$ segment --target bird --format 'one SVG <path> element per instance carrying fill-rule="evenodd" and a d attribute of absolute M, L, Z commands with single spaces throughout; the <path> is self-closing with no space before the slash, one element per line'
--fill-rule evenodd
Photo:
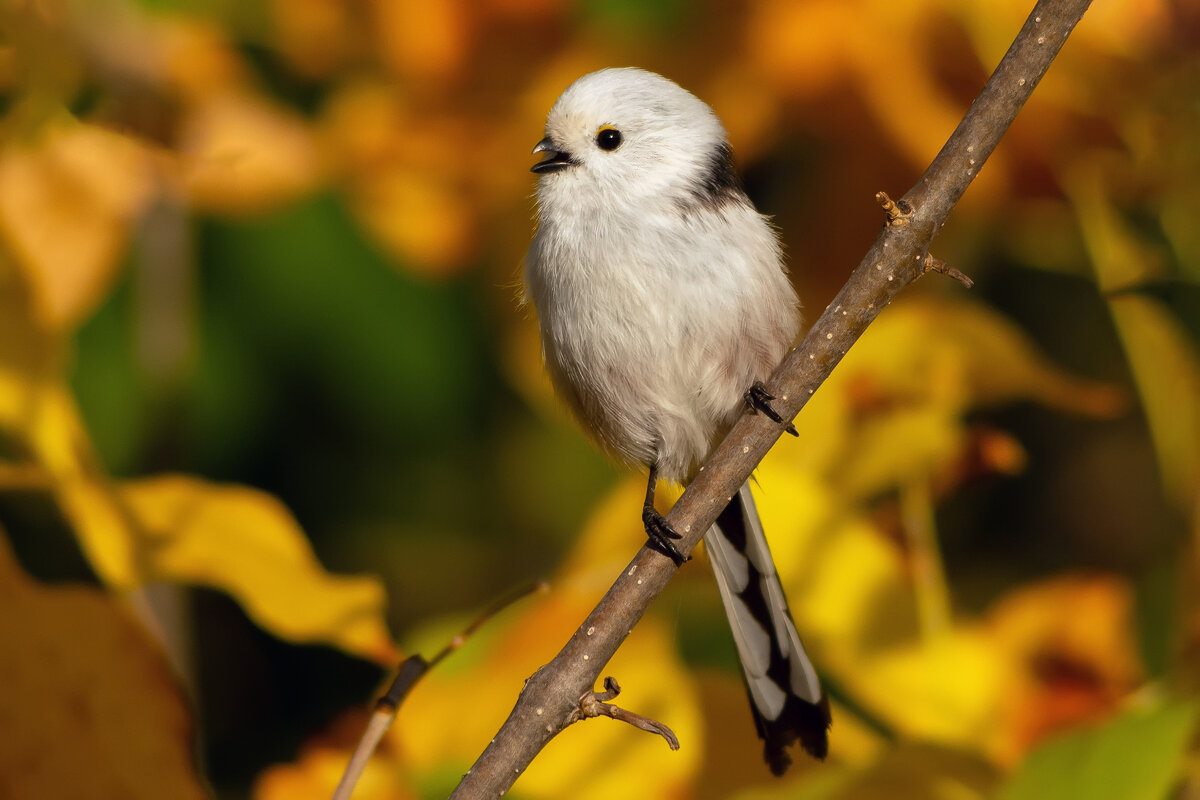
<path fill-rule="evenodd" d="M 532 150 L 542 158 L 530 170 L 537 175 L 535 231 L 523 265 L 523 295 L 536 314 L 545 366 L 556 392 L 603 451 L 617 461 L 649 471 L 642 517 L 649 546 L 681 565 L 685 559 L 673 543 L 680 537 L 653 504 L 659 479 L 686 486 L 747 405 L 796 433 L 774 410 L 764 383 L 794 343 L 801 323 L 799 300 L 786 271 L 777 232 L 749 199 L 736 172 L 726 130 L 711 106 L 666 77 L 635 67 L 602 69 L 582 76 L 565 89 L 548 112 L 543 137 Z M 747 481 L 703 537 L 741 663 L 753 717 L 770 771 L 782 775 L 792 761 L 787 749 L 797 742 L 812 756 L 823 760 L 828 753 L 829 703 L 793 622 Z"/>

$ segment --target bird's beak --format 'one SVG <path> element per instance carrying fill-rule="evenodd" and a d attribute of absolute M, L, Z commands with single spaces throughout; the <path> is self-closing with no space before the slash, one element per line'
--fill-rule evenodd
<path fill-rule="evenodd" d="M 570 153 L 558 149 L 550 137 L 544 137 L 532 150 L 532 154 L 545 153 L 549 154 L 546 158 L 531 167 L 531 171 L 537 174 L 555 172 L 576 163 Z"/>

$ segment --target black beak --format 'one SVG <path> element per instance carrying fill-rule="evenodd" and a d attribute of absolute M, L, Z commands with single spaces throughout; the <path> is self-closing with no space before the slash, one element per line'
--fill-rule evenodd
<path fill-rule="evenodd" d="M 545 137 L 534 147 L 532 153 L 547 153 L 548 157 L 531 167 L 531 171 L 538 174 L 554 172 L 575 164 L 574 158 L 567 152 L 558 150 L 550 137 Z"/>

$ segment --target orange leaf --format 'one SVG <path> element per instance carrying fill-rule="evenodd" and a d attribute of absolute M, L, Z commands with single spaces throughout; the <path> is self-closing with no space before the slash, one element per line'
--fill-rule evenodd
<path fill-rule="evenodd" d="M 192 723 L 179 689 L 155 647 L 120 605 L 99 591 L 81 587 L 46 587 L 33 582 L 15 563 L 5 538 L 0 534 L 0 670 L 0 772 L 0 797 L 95 797 L 200 799 L 207 796 L 193 764 Z"/>
<path fill-rule="evenodd" d="M 1141 680 L 1143 672 L 1137 656 L 1133 630 L 1133 596 L 1125 580 L 1111 575 L 1064 575 L 1013 592 L 996 604 L 990 613 L 992 636 L 1004 650 L 1023 663 L 1021 678 L 1008 690 L 1002 723 L 996 727 L 997 756 L 1012 762 L 1030 745 L 1064 726 L 1108 715 Z"/>
<path fill-rule="evenodd" d="M 237 91 L 225 91 L 199 100 L 186 116 L 182 125 L 180 149 L 184 184 L 192 199 L 203 207 L 228 213 L 247 213 L 261 211 L 295 199 L 316 188 L 321 172 L 319 153 L 310 130 L 299 116 L 262 98 Z"/>
<path fill-rule="evenodd" d="M 0 157 L 0 229 L 32 291 L 37 319 L 51 327 L 66 327 L 79 322 L 97 305 L 113 280 L 132 225 L 153 192 L 153 170 L 147 150 L 130 139 L 89 125 L 68 122 L 49 126 L 34 144 L 10 145 Z"/>

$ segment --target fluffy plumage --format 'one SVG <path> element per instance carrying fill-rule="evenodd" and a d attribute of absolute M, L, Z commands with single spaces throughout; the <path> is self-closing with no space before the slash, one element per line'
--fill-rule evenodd
<path fill-rule="evenodd" d="M 723 125 L 706 104 L 668 79 L 628 67 L 604 70 L 581 77 L 562 94 L 548 114 L 544 138 L 534 151 L 547 154 L 538 166 L 538 227 L 525 262 L 525 291 L 537 310 L 546 365 L 557 391 L 604 450 L 625 463 L 647 466 L 668 480 L 687 483 L 744 408 L 744 395 L 753 382 L 767 379 L 793 342 L 799 327 L 798 301 L 784 269 L 775 232 L 746 197 L 732 167 L 732 156 Z M 773 770 L 787 765 L 783 748 L 798 736 L 812 754 L 824 757 L 828 707 L 790 617 L 747 487 L 705 537 L 734 633 L 756 719 Z"/>

